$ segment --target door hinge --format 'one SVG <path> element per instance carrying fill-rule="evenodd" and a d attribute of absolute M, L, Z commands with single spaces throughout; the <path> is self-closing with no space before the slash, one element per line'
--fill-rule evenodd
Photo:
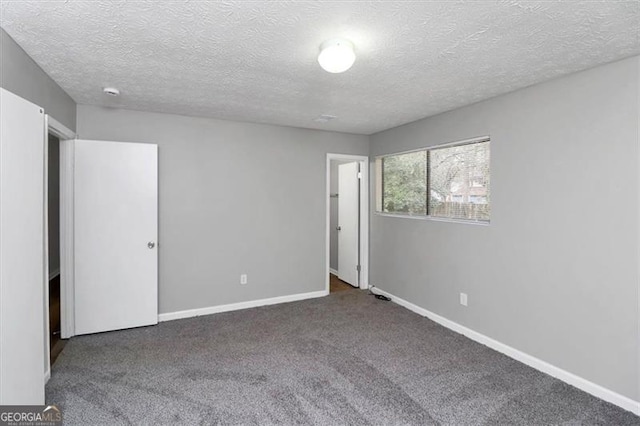
<path fill-rule="evenodd" d="M 357 174 L 357 178 L 360 179 L 362 179 L 362 172 L 358 172 Z"/>
<path fill-rule="evenodd" d="M 359 272 L 361 271 L 361 265 L 357 265 L 356 268 L 358 273 Z"/>

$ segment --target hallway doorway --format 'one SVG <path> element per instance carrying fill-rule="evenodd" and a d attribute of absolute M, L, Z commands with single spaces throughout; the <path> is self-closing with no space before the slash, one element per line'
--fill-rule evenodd
<path fill-rule="evenodd" d="M 48 221 L 48 273 L 49 279 L 48 283 L 49 299 L 49 351 L 50 365 L 53 365 L 58 356 L 64 347 L 66 340 L 61 338 L 61 301 L 60 234 L 60 141 L 56 136 L 49 134 L 48 138 L 47 175 L 48 179 L 47 190 L 48 205 L 47 209 Z"/>
<path fill-rule="evenodd" d="M 368 173 L 368 157 L 338 154 L 327 154 L 327 209 L 326 286 L 327 292 L 339 291 L 345 287 L 367 289 L 368 285 Z"/>

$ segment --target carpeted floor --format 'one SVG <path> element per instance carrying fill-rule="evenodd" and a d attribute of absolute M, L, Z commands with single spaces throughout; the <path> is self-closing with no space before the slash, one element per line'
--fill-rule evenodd
<path fill-rule="evenodd" d="M 157 326 L 72 338 L 58 359 L 46 388 L 46 403 L 61 406 L 66 424 L 205 424 L 432 425 L 544 425 L 548 424 L 595 425 L 639 425 L 640 418 L 528 367 L 390 302 L 380 301 L 362 291 L 343 291 L 323 298 L 162 323 Z"/>

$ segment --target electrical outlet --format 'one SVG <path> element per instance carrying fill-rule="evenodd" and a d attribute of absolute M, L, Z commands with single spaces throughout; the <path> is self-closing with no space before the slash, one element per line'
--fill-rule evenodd
<path fill-rule="evenodd" d="M 248 281 L 247 274 L 241 274 L 240 277 L 240 284 L 243 284 L 241 285 L 247 284 Z"/>
<path fill-rule="evenodd" d="M 466 293 L 460 293 L 460 304 L 464 306 L 468 306 L 468 297 Z"/>

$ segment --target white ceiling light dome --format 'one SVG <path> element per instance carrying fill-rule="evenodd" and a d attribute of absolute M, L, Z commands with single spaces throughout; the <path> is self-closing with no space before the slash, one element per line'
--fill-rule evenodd
<path fill-rule="evenodd" d="M 356 57 L 354 50 L 354 44 L 347 40 L 338 38 L 325 41 L 320 46 L 320 52 L 318 57 L 318 61 L 321 67 L 328 72 L 333 73 L 341 73 L 348 70 L 352 66 L 355 61 Z"/>

